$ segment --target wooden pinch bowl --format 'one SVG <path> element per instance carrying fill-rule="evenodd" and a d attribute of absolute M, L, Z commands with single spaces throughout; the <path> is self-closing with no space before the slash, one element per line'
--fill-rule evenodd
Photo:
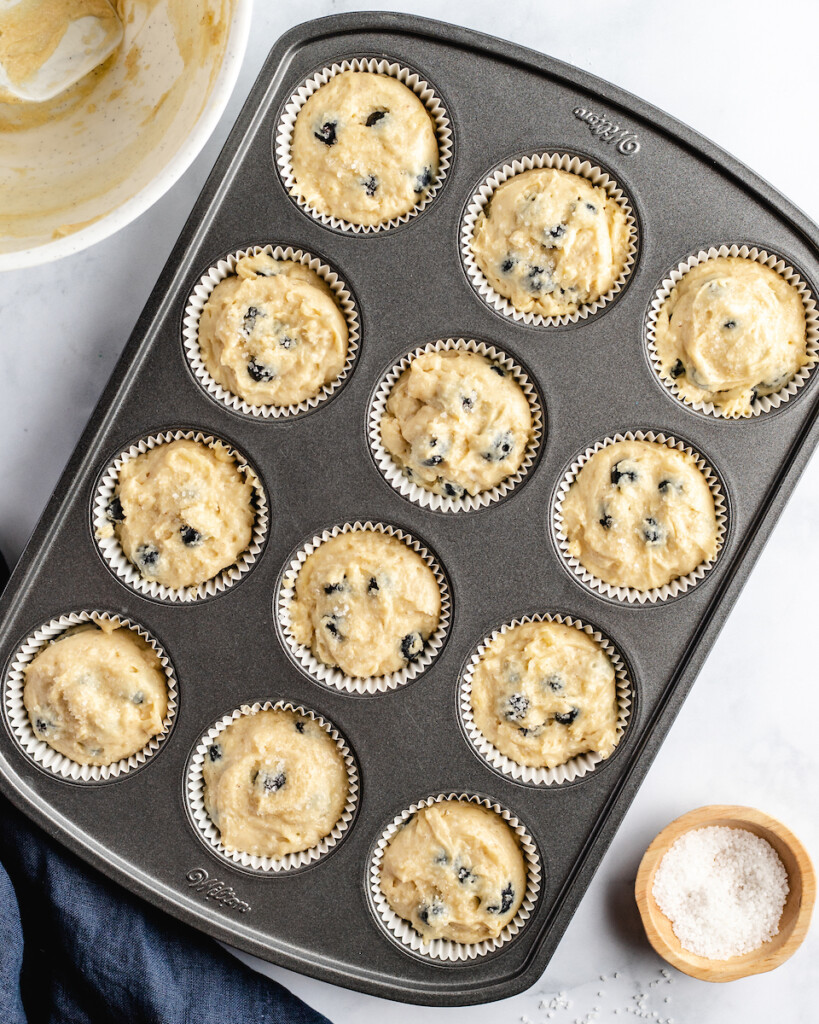
<path fill-rule="evenodd" d="M 657 835 L 642 858 L 635 884 L 635 896 L 648 939 L 655 951 L 670 964 L 687 975 L 710 982 L 726 982 L 775 969 L 788 959 L 800 946 L 807 932 L 816 896 L 816 878 L 810 858 L 800 841 L 779 821 L 754 808 L 728 805 L 712 805 L 690 811 L 673 821 Z M 779 932 L 770 940 L 751 952 L 724 960 L 708 959 L 684 949 L 675 935 L 669 920 L 660 910 L 653 895 L 655 873 L 663 857 L 675 840 L 687 831 L 708 826 L 723 826 L 744 829 L 766 840 L 777 852 L 787 873 L 789 891 L 779 924 Z"/>

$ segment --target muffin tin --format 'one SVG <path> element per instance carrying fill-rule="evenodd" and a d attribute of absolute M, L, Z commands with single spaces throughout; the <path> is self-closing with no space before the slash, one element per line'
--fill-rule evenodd
<path fill-rule="evenodd" d="M 58 616 L 97 609 L 126 617 L 153 635 L 169 657 L 179 687 L 174 727 L 155 754 L 118 779 L 74 783 L 39 767 L 7 728 L 0 730 L 1 787 L 22 809 L 85 859 L 141 896 L 233 946 L 324 980 L 395 999 L 445 1006 L 490 1001 L 523 990 L 539 978 L 819 437 L 816 374 L 781 407 L 738 422 L 704 416 L 680 404 L 659 382 L 648 359 L 645 325 L 662 280 L 690 253 L 725 244 L 758 246 L 794 267 L 814 295 L 819 273 L 819 229 L 750 171 L 691 131 L 633 96 L 547 57 L 473 32 L 413 17 L 378 13 L 345 15 L 301 25 L 274 47 L 0 604 L 3 679 L 25 639 Z M 388 231 L 355 234 L 322 224 L 288 197 L 276 167 L 275 140 L 284 108 L 303 82 L 337 61 L 387 56 L 420 75 L 443 101 L 452 128 L 452 159 L 444 184 L 424 210 Z M 633 268 L 617 297 L 586 319 L 560 326 L 530 326 L 496 311 L 473 290 L 462 261 L 460 239 L 468 203 L 493 169 L 537 153 L 568 153 L 603 169 L 628 193 L 638 222 L 640 243 Z M 343 388 L 302 416 L 265 420 L 228 407 L 201 387 L 184 353 L 183 322 L 188 300 L 207 269 L 240 249 L 269 244 L 304 250 L 336 270 L 353 295 L 360 317 L 360 350 Z M 379 382 L 407 352 L 450 336 L 491 344 L 527 368 L 544 406 L 545 428 L 537 460 L 519 485 L 485 508 L 449 513 L 422 507 L 398 492 L 379 471 L 368 443 L 368 414 Z M 370 520 L 402 530 L 436 553 L 451 588 L 451 621 L 438 656 L 408 684 L 383 693 L 351 694 L 315 681 L 288 655 L 274 620 L 274 600 L 284 567 L 305 539 L 350 522 Z M 719 560 L 702 579 L 674 599 L 632 604 L 591 590 L 564 564 L 554 535 L 552 511 L 560 483 L 578 454 L 604 437 L 639 430 L 674 436 L 717 468 L 725 493 L 726 533 Z M 225 591 L 173 604 L 121 582 L 102 557 L 92 528 L 96 490 L 111 460 L 145 437 L 179 429 L 217 436 L 249 458 L 267 495 L 269 521 L 264 545 L 246 573 Z M 468 742 L 458 708 L 460 676 L 479 642 L 504 622 L 537 613 L 575 617 L 609 639 L 621 654 L 633 689 L 629 719 L 616 753 L 582 777 L 541 787 L 496 771 Z M 213 723 L 243 707 L 284 700 L 319 715 L 343 735 L 361 772 L 356 815 L 333 849 L 310 865 L 276 874 L 227 862 L 193 826 L 185 788 L 187 765 Z M 503 947 L 468 960 L 442 961 L 396 942 L 377 914 L 369 888 L 372 859 L 383 831 L 407 808 L 447 791 L 486 800 L 513 815 L 533 840 L 542 876 L 529 919 Z"/>

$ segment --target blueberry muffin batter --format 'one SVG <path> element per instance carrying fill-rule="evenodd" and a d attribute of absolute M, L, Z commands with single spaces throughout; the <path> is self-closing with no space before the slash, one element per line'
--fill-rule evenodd
<path fill-rule="evenodd" d="M 222 844 L 228 851 L 239 851 L 258 856 L 277 858 L 311 848 L 331 833 L 342 814 L 348 797 L 348 777 L 343 757 L 336 743 L 324 728 L 311 719 L 277 708 L 239 717 L 222 731 L 208 748 L 203 767 L 205 808 L 219 831 Z"/>
<path fill-rule="evenodd" d="M 614 667 L 608 656 L 592 638 L 578 628 L 553 622 L 531 622 L 515 626 L 491 641 L 473 672 L 471 697 L 475 726 L 503 754 L 520 765 L 553 768 L 578 755 L 592 751 L 607 759 L 617 745 L 617 704 Z"/>
<path fill-rule="evenodd" d="M 392 910 L 412 925 L 425 941 L 448 939 L 461 943 L 473 943 L 496 938 L 515 916 L 522 902 L 526 888 L 526 866 L 516 835 L 510 827 L 496 812 L 478 805 L 456 800 L 446 800 L 421 809 L 400 828 L 388 845 L 383 856 L 380 881 L 381 888 Z"/>
<path fill-rule="evenodd" d="M 402 373 L 392 389 L 381 422 L 381 436 L 383 445 L 408 478 L 427 490 L 450 497 L 461 497 L 466 493 L 472 495 L 495 487 L 519 469 L 533 435 L 532 417 L 529 403 L 517 381 L 501 366 L 476 353 L 448 350 L 422 354 Z"/>
<path fill-rule="evenodd" d="M 600 449 L 586 462 L 563 500 L 564 533 L 568 540 L 568 551 L 591 573 L 608 584 L 644 591 L 665 585 L 717 556 L 717 525 L 713 497 L 705 477 L 690 455 L 657 442 L 619 441 Z"/>
<path fill-rule="evenodd" d="M 680 395 L 691 402 L 711 402 L 730 418 L 748 415 L 756 398 L 780 391 L 808 361 L 804 305 L 797 290 L 772 269 L 752 260 L 739 257 L 719 257 L 697 264 L 683 276 L 664 303 L 657 318 L 655 343 L 662 378 L 673 380 Z"/>
<path fill-rule="evenodd" d="M 407 213 L 423 200 L 437 179 L 439 158 L 438 146 L 433 121 L 419 97 L 397 79 L 378 73 L 346 71 L 334 76 L 308 99 L 296 117 L 292 139 L 291 156 L 295 184 L 290 191 L 319 212 L 359 225 L 375 225 Z"/>
<path fill-rule="evenodd" d="M 192 440 L 177 440 L 161 444 L 125 462 L 120 470 L 115 494 L 108 507 L 107 516 L 126 556 L 144 578 L 170 588 L 197 586 L 233 564 L 250 543 L 254 521 L 254 489 L 247 472 L 241 470 L 226 447 L 218 442 L 212 446 Z"/>
<path fill-rule="evenodd" d="M 210 375 L 226 389 L 252 406 L 296 404 L 317 394 L 339 375 L 345 364 L 348 341 L 347 323 L 328 285 L 316 272 L 297 262 L 278 260 L 264 254 L 244 257 L 237 262 L 235 274 L 221 281 L 214 289 L 201 313 L 198 338 L 203 361 Z"/>
<path fill-rule="evenodd" d="M 500 185 L 476 221 L 471 246 L 475 261 L 494 290 L 509 300 L 516 310 L 549 316 L 575 313 L 581 306 L 595 301 L 610 290 L 624 269 L 629 249 L 629 228 L 624 210 L 606 191 L 579 175 L 557 169 L 543 168 L 518 173 Z"/>
<path fill-rule="evenodd" d="M 307 558 L 296 579 L 290 608 L 291 630 L 296 642 L 310 648 L 319 661 L 337 668 L 350 677 L 366 677 L 386 675 L 402 669 L 420 657 L 430 636 L 438 628 L 441 606 L 440 589 L 434 574 L 422 557 L 401 540 L 379 532 L 358 530 L 340 534 L 323 543 Z"/>
<path fill-rule="evenodd" d="M 52 748 L 78 764 L 108 765 L 137 753 L 155 736 L 161 732 L 168 705 L 166 677 L 155 650 L 131 629 L 102 621 L 70 630 L 42 649 L 25 668 L 24 702 L 34 733 Z"/>

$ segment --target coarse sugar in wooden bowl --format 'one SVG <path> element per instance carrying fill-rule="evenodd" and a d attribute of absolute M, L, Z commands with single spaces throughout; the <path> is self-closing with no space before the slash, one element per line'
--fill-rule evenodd
<path fill-rule="evenodd" d="M 635 896 L 649 942 L 658 954 L 670 964 L 689 976 L 712 982 L 726 982 L 775 969 L 791 957 L 801 944 L 808 930 L 816 895 L 816 878 L 810 858 L 800 841 L 779 821 L 754 808 L 728 805 L 710 805 L 688 812 L 672 822 L 657 835 L 642 858 L 635 884 Z M 653 892 L 656 873 L 664 857 L 676 840 L 686 833 L 712 825 L 745 830 L 767 841 L 777 854 L 785 868 L 789 889 L 781 915 L 777 934 L 752 951 L 725 959 L 713 959 L 699 955 L 683 947 L 668 918 L 660 909 Z"/>

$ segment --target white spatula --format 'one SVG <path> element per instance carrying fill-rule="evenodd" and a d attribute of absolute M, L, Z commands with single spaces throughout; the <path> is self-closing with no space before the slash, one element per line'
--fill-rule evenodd
<path fill-rule="evenodd" d="M 51 99 L 70 87 L 108 58 L 123 39 L 122 22 L 108 0 L 67 0 L 63 6 L 50 0 L 0 0 L 0 100 L 10 98 L 32 102 L 41 102 Z"/>

